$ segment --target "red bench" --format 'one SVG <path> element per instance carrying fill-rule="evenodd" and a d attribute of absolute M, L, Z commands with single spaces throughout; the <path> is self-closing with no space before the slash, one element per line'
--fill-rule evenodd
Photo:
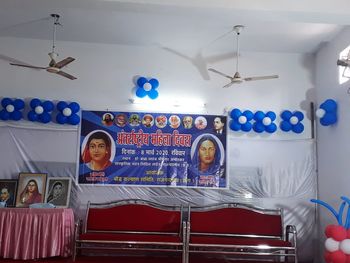
<path fill-rule="evenodd" d="M 228 255 L 238 258 L 245 259 L 254 259 L 286 261 L 290 259 L 297 263 L 296 232 L 295 226 L 288 225 L 284 231 L 283 222 L 283 215 L 281 209 L 263 209 L 247 205 L 231 203 L 229 204 L 223 204 L 199 207 L 191 207 L 189 213 L 189 217 L 187 225 L 186 244 L 186 250 L 188 254 L 201 253 Z"/>
<path fill-rule="evenodd" d="M 143 200 L 136 200 L 124 200 L 116 202 L 99 204 L 95 203 L 88 203 L 86 216 L 82 231 L 79 231 L 82 225 L 76 224 L 76 236 L 73 260 L 75 260 L 76 254 L 85 251 L 93 251 L 101 252 L 122 250 L 137 251 L 149 251 L 160 252 L 165 251 L 169 252 L 172 251 L 181 253 L 183 262 L 186 260 L 185 239 L 185 230 L 186 222 L 183 222 L 183 211 L 182 206 L 166 206 Z"/>

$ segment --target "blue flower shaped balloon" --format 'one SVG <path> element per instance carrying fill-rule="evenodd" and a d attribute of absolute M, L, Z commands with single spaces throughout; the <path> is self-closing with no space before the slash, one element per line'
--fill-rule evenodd
<path fill-rule="evenodd" d="M 16 99 L 4 98 L 1 100 L 1 104 L 3 108 L 0 112 L 0 119 L 5 121 L 8 120 L 12 120 L 19 121 L 23 116 L 21 110 L 23 110 L 25 105 L 23 100 L 21 99 Z"/>
<path fill-rule="evenodd" d="M 60 124 L 65 124 L 67 123 L 71 125 L 76 125 L 80 123 L 80 118 L 78 114 L 78 113 L 80 109 L 80 105 L 76 102 L 72 102 L 68 104 L 68 103 L 64 101 L 60 101 L 57 105 L 57 109 L 59 112 L 56 117 L 56 121 Z"/>
<path fill-rule="evenodd" d="M 29 111 L 27 116 L 30 121 L 35 122 L 49 123 L 52 119 L 51 114 L 54 108 L 54 103 L 51 101 L 42 101 L 37 98 L 35 98 L 30 101 L 30 106 L 33 110 Z"/>
<path fill-rule="evenodd" d="M 147 96 L 152 99 L 156 99 L 158 96 L 158 92 L 156 89 L 158 88 L 159 84 L 158 80 L 153 78 L 149 80 L 148 81 L 145 77 L 141 77 L 136 81 L 137 85 L 136 96 L 140 98 L 145 98 L 143 97 Z"/>
<path fill-rule="evenodd" d="M 303 121 L 304 117 L 303 113 L 299 111 L 295 111 L 292 113 L 291 111 L 287 110 L 286 110 L 281 113 L 282 122 L 280 124 L 280 129 L 285 132 L 293 131 L 295 133 L 302 133 L 304 130 L 304 126 L 302 123 L 302 119 Z"/>

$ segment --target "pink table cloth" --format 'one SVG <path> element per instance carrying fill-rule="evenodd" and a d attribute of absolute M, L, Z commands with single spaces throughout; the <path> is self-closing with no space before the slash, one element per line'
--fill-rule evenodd
<path fill-rule="evenodd" d="M 0 258 L 22 259 L 22 260 L 43 258 L 56 256 L 69 257 L 72 253 L 72 245 L 74 233 L 74 215 L 72 209 L 63 209 L 55 208 L 51 209 L 19 208 L 0 208 Z"/>

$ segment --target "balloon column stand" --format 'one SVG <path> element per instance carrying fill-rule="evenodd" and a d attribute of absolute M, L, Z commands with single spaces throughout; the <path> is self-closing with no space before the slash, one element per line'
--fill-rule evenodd
<path fill-rule="evenodd" d="M 338 225 L 334 224 L 328 225 L 325 230 L 325 234 L 327 238 L 325 242 L 325 249 L 324 258 L 327 263 L 350 263 L 350 203 L 350 199 L 344 196 L 341 197 L 342 202 L 337 212 L 332 206 L 327 203 L 323 201 L 316 199 L 311 199 L 311 202 L 313 202 L 327 208 L 335 217 L 337 221 Z M 344 214 L 346 207 L 347 210 L 345 217 Z"/>

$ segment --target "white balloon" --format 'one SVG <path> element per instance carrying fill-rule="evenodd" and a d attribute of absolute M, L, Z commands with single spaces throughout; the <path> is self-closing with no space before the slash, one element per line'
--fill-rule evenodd
<path fill-rule="evenodd" d="M 145 91 L 150 91 L 152 89 L 152 85 L 151 84 L 147 82 L 147 83 L 144 84 L 143 87 Z"/>
<path fill-rule="evenodd" d="M 64 108 L 62 112 L 64 116 L 69 117 L 72 113 L 71 109 L 69 108 Z"/>
<path fill-rule="evenodd" d="M 267 126 L 271 124 L 272 122 L 272 120 L 268 117 L 264 117 L 262 121 L 265 126 Z"/>
<path fill-rule="evenodd" d="M 332 238 L 328 238 L 325 242 L 325 248 L 328 249 L 326 250 L 330 252 L 334 252 L 338 250 L 339 250 L 339 245 L 340 243 Z"/>
<path fill-rule="evenodd" d="M 326 113 L 324 109 L 319 108 L 319 109 L 316 110 L 316 115 L 318 118 L 322 118 L 325 114 Z"/>
<path fill-rule="evenodd" d="M 6 106 L 6 111 L 11 113 L 12 112 L 13 112 L 15 108 L 14 107 L 12 104 L 10 104 Z"/>
<path fill-rule="evenodd" d="M 42 106 L 39 106 L 35 107 L 35 113 L 39 115 L 43 113 L 44 111 L 43 107 Z"/>
<path fill-rule="evenodd" d="M 339 246 L 340 248 L 345 254 L 350 255 L 350 239 L 344 239 L 344 240 L 340 242 L 340 246 Z"/>
<path fill-rule="evenodd" d="M 298 122 L 299 121 L 297 117 L 296 116 L 292 116 L 290 119 L 290 123 L 293 125 L 296 125 Z"/>
<path fill-rule="evenodd" d="M 242 116 L 244 115 L 240 116 L 238 119 L 238 121 L 240 124 L 244 124 L 248 121 L 247 120 L 246 116 Z"/>

